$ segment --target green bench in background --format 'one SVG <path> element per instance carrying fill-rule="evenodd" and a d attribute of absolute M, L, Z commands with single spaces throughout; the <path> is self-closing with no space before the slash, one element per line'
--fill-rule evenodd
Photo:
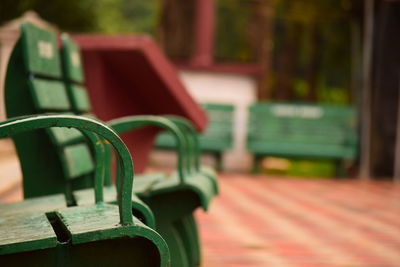
<path fill-rule="evenodd" d="M 342 161 L 355 159 L 357 154 L 357 141 L 355 112 L 353 108 L 348 106 L 332 105 L 318 104 L 320 105 L 304 104 L 278 103 L 257 103 L 249 107 L 249 118 L 247 144 L 248 151 L 254 155 L 253 172 L 259 172 L 260 168 L 260 162 L 263 157 L 267 156 L 291 158 L 313 158 L 330 159 L 336 162 L 337 175 L 342 177 L 344 170 Z"/>
<path fill-rule="evenodd" d="M 202 153 L 212 154 L 214 156 L 216 164 L 216 169 L 220 171 L 222 170 L 222 154 L 233 147 L 233 124 L 234 117 L 233 119 L 234 106 L 227 104 L 213 104 L 209 103 L 201 105 L 206 111 L 209 119 L 209 123 L 205 132 L 199 135 L 199 141 L 200 149 Z M 160 133 L 156 140 L 156 146 L 161 149 L 169 150 L 175 148 L 175 143 L 171 135 L 167 133 Z"/>
<path fill-rule="evenodd" d="M 46 115 L 44 116 L 28 116 L 7 121 L 0 123 L 0 138 L 8 137 L 34 130 L 53 127 L 61 127 L 76 128 L 91 141 L 92 147 L 99 147 L 98 136 L 110 143 L 115 151 L 119 171 L 117 177 L 119 188 L 117 205 L 108 204 L 103 201 L 103 182 L 106 159 L 96 157 L 96 173 L 92 195 L 92 204 L 81 206 L 67 207 L 66 199 L 56 195 L 14 203 L 0 205 L 0 262 L 5 266 L 144 266 L 170 266 L 168 247 L 161 236 L 132 215 L 132 205 L 133 165 L 128 149 L 116 133 L 100 122 L 86 118 L 68 115 Z"/>
<path fill-rule="evenodd" d="M 197 135 L 190 122 L 178 117 L 168 116 L 129 116 L 109 121 L 108 125 L 115 131 L 120 134 L 147 126 L 154 126 L 162 128 L 168 131 L 173 135 L 176 142 L 175 150 L 178 154 L 178 162 L 177 171 L 171 178 L 161 174 L 153 175 L 142 175 L 136 180 L 135 191 L 140 198 L 151 208 L 156 219 L 156 229 L 166 240 L 170 248 L 172 266 L 197 266 L 200 262 L 200 244 L 196 222 L 193 216 L 194 210 L 200 206 L 206 211 L 211 200 L 218 192 L 218 188 L 215 173 L 209 168 L 199 168 L 196 158 L 199 156 L 195 146 Z M 65 83 L 73 111 L 80 114 L 88 110 L 88 100 L 86 89 L 83 84 L 84 78 L 82 67 L 80 63 L 80 53 L 78 45 L 70 39 L 65 33 L 61 38 L 63 43 L 61 56 Z M 81 194 L 78 203 L 88 203 L 87 191 L 85 196 Z M 112 194 L 106 194 L 109 200 L 116 199 L 115 189 L 108 191 Z M 171 207 L 175 207 L 172 212 Z"/>
<path fill-rule="evenodd" d="M 119 134 L 147 126 L 157 126 L 169 130 L 177 140 L 178 162 L 177 174 L 171 177 L 163 175 L 147 176 L 135 180 L 134 190 L 140 199 L 132 195 L 133 214 L 136 215 L 148 225 L 154 227 L 166 240 L 170 250 L 172 266 L 194 266 L 200 263 L 200 247 L 195 219 L 192 214 L 198 206 L 207 209 L 210 202 L 217 193 L 215 177 L 201 174 L 191 165 L 192 159 L 188 150 L 187 138 L 181 129 L 169 119 L 153 116 L 130 116 L 110 121 L 108 125 Z M 66 35 L 62 37 L 63 51 L 60 57 L 56 43 L 56 37 L 51 33 L 38 28 L 30 24 L 23 24 L 21 28 L 21 37 L 15 47 L 8 67 L 5 91 L 7 115 L 11 117 L 49 112 L 54 113 L 71 113 L 89 115 L 90 105 L 83 83 L 84 79 L 78 47 Z M 21 163 L 23 173 L 24 197 L 28 198 L 66 192 L 69 201 L 68 205 L 87 205 L 93 198 L 89 189 L 93 186 L 96 159 L 79 132 L 69 129 L 52 128 L 18 135 L 13 137 Z M 105 188 L 104 200 L 110 203 L 117 204 L 117 195 L 115 187 L 110 185 L 109 169 L 104 169 Z M 109 145 L 103 143 L 104 157 L 110 160 Z M 61 68 L 61 59 L 64 65 L 63 72 Z M 153 213 L 156 219 L 154 223 Z"/>

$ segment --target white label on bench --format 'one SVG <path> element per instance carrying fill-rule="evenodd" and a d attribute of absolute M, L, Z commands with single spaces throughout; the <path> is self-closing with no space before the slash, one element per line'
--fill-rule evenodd
<path fill-rule="evenodd" d="M 49 59 L 53 58 L 53 47 L 51 43 L 44 41 L 40 41 L 39 40 L 38 45 L 39 56 L 44 58 Z"/>
<path fill-rule="evenodd" d="M 72 66 L 73 65 L 75 67 L 79 67 L 81 62 L 80 59 L 80 57 L 78 53 L 77 52 L 73 52 L 71 55 Z"/>
<path fill-rule="evenodd" d="M 308 106 L 301 106 L 281 105 L 277 105 L 272 108 L 272 112 L 275 116 L 280 117 L 296 117 L 310 119 L 317 119 L 323 116 L 323 111 L 322 109 L 318 107 Z"/>

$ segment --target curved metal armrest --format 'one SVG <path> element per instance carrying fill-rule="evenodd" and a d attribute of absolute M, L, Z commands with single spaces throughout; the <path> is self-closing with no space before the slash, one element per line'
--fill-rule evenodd
<path fill-rule="evenodd" d="M 180 128 L 176 126 L 173 122 L 163 117 L 159 116 L 146 115 L 144 116 L 128 116 L 112 120 L 107 122 L 108 125 L 119 134 L 136 129 L 143 127 L 150 126 L 154 126 L 162 128 L 168 131 L 172 134 L 175 139 L 177 143 L 178 157 L 178 172 L 179 178 L 181 183 L 184 183 L 184 178 L 187 171 L 185 168 L 185 151 L 187 146 L 186 143 L 185 138 Z"/>
<path fill-rule="evenodd" d="M 109 142 L 115 149 L 118 162 L 119 189 L 118 196 L 120 223 L 123 225 L 129 225 L 133 223 L 132 212 L 132 204 L 131 200 L 133 181 L 133 163 L 131 157 L 127 148 L 120 138 L 112 129 L 100 122 L 92 119 L 73 115 L 39 115 L 37 116 L 25 116 L 11 119 L 6 121 L 0 122 L 0 138 L 9 137 L 13 135 L 33 130 L 54 127 L 62 127 L 75 128 L 82 132 L 87 138 L 96 144 L 100 144 L 95 141 L 99 139 L 93 134 L 100 136 Z M 103 185 L 102 176 L 95 177 L 100 180 L 95 182 L 96 203 L 103 202 L 102 193 Z"/>
<path fill-rule="evenodd" d="M 189 153 L 191 159 L 187 162 L 191 165 L 188 168 L 192 169 L 193 166 L 196 171 L 200 171 L 200 152 L 201 154 L 198 133 L 192 123 L 187 119 L 179 116 L 173 115 L 166 115 L 164 117 L 170 120 L 174 123 L 185 133 L 184 136 L 186 137 L 188 145 L 188 149 Z M 191 162 L 194 166 L 190 164 Z"/>

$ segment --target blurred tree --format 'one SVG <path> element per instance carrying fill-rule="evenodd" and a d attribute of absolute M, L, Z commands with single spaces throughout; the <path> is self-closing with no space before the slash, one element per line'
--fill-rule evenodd
<path fill-rule="evenodd" d="M 107 0 L 101 1 L 92 0 L 74 1 L 70 1 L 56 0 L 52 1 L 40 0 L 2 0 L 0 3 L 0 24 L 20 16 L 26 11 L 33 10 L 46 20 L 59 26 L 61 29 L 74 32 L 75 31 L 94 31 L 99 30 L 98 19 L 102 13 L 100 9 L 102 6 L 100 2 L 112 2 Z"/>
<path fill-rule="evenodd" d="M 400 25 L 400 1 L 383 1 L 376 1 L 376 21 L 374 31 L 374 53 L 373 64 L 372 103 L 371 133 L 372 135 L 372 146 L 371 159 L 372 171 L 375 176 L 386 177 L 392 177 L 394 169 L 395 148 L 396 138 L 396 131 L 400 131 L 397 121 L 397 114 L 399 114 L 400 102 L 399 104 L 400 94 L 400 37 L 398 33 Z"/>
<path fill-rule="evenodd" d="M 159 25 L 158 38 L 164 50 L 171 59 L 178 61 L 188 60 L 192 54 L 194 38 L 193 31 L 194 27 L 195 5 L 195 1 L 177 0 L 162 0 L 161 5 L 161 20 Z"/>
<path fill-rule="evenodd" d="M 274 7 L 275 0 L 249 0 L 251 10 L 248 25 L 249 32 L 248 35 L 249 42 L 251 46 L 251 50 L 253 58 L 256 58 L 256 61 L 260 67 L 261 73 L 258 78 L 258 99 L 263 100 L 269 99 L 271 96 L 271 84 L 268 80 L 271 78 L 273 41 Z"/>
<path fill-rule="evenodd" d="M 0 3 L 0 24 L 20 16 L 26 11 L 33 10 L 46 20 L 56 25 L 61 29 L 70 32 L 103 32 L 107 33 L 128 32 L 142 32 L 151 33 L 155 30 L 157 11 L 157 5 L 156 0 L 151 1 L 129 0 L 82 0 L 76 1 L 54 0 L 2 0 Z"/>
<path fill-rule="evenodd" d="M 161 10 L 161 0 L 148 0 L 144 1 L 140 0 L 122 0 L 120 11 L 125 21 L 124 26 L 124 31 L 129 32 L 134 32 L 145 33 L 153 35 L 157 35 L 157 27 L 159 22 L 159 18 Z"/>
<path fill-rule="evenodd" d="M 217 17 L 215 36 L 215 58 L 217 62 L 243 62 L 259 64 L 263 73 L 259 78 L 260 99 L 304 100 L 311 101 L 336 101 L 329 97 L 342 95 L 341 102 L 348 101 L 351 73 L 350 24 L 357 26 L 359 14 L 353 11 L 362 4 L 363 0 L 295 0 L 215 0 Z M 184 61 L 190 59 L 193 50 L 194 34 L 194 1 L 176 0 L 84 0 L 76 1 L 54 0 L 1 0 L 0 5 L 0 24 L 18 16 L 26 11 L 32 9 L 45 19 L 57 25 L 63 30 L 71 32 L 138 32 L 156 35 L 167 54 L 175 61 Z M 332 92 L 340 90 L 346 94 Z"/>
<path fill-rule="evenodd" d="M 275 89 L 275 97 L 281 99 L 292 100 L 296 98 L 294 90 L 295 86 L 295 77 L 299 76 L 306 80 L 307 88 L 307 93 L 304 100 L 313 101 L 319 100 L 319 94 L 317 89 L 320 85 L 320 80 L 326 81 L 335 80 L 334 86 L 344 88 L 348 87 L 350 70 L 350 36 L 349 31 L 351 15 L 349 11 L 352 7 L 352 2 L 349 0 L 342 0 L 342 1 L 330 0 L 321 1 L 317 0 L 299 0 L 295 1 L 283 0 L 277 0 L 277 20 L 283 30 L 281 46 L 277 48 L 277 69 Z"/>
<path fill-rule="evenodd" d="M 216 15 L 217 17 L 216 22 L 215 45 L 215 59 L 220 62 L 241 62 L 256 61 L 256 57 L 251 48 L 251 41 L 258 39 L 258 37 L 253 26 L 249 27 L 249 20 L 255 8 L 251 6 L 252 2 L 255 2 L 255 6 L 259 7 L 257 0 L 253 1 L 239 0 L 231 1 L 233 0 L 215 0 L 216 8 Z M 255 22 L 260 18 L 256 18 L 254 21 L 259 27 L 259 23 Z"/>

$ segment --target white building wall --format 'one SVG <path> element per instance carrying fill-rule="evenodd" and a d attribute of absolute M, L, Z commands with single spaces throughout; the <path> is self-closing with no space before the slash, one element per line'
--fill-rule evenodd
<path fill-rule="evenodd" d="M 194 98 L 199 102 L 222 103 L 232 104 L 235 106 L 234 121 L 234 145 L 233 149 L 225 154 L 223 160 L 224 170 L 231 171 L 248 171 L 251 167 L 251 157 L 246 151 L 247 115 L 248 117 L 247 109 L 250 104 L 256 101 L 256 84 L 255 79 L 247 75 L 215 73 L 205 72 L 181 71 L 180 75 L 183 82 Z"/>

